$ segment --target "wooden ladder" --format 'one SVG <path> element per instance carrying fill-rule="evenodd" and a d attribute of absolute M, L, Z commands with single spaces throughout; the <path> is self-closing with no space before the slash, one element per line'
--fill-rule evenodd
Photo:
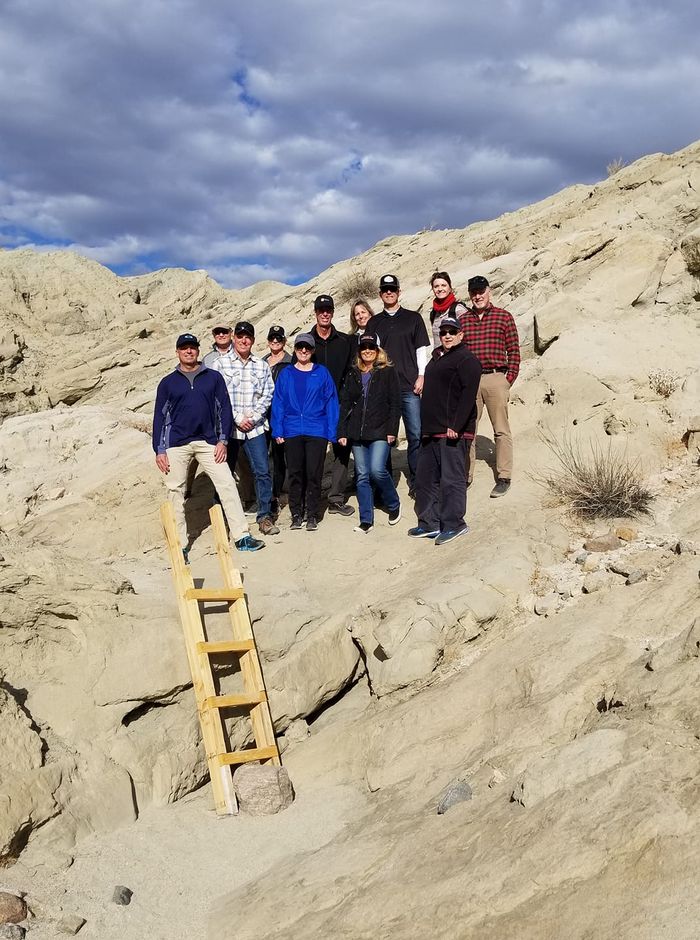
<path fill-rule="evenodd" d="M 232 560 L 222 510 L 217 504 L 209 510 L 224 588 L 195 588 L 190 568 L 185 564 L 172 505 L 168 502 L 162 504 L 160 513 L 168 548 L 179 609 L 217 813 L 222 815 L 238 813 L 231 766 L 252 761 L 281 763 L 257 650 L 240 575 Z M 227 749 L 227 738 L 221 710 L 231 708 L 248 708 L 256 747 L 232 752 Z M 224 654 L 238 655 L 245 694 L 219 695 L 209 657 Z M 222 642 L 208 642 L 200 606 L 201 602 L 227 603 L 233 639 Z"/>

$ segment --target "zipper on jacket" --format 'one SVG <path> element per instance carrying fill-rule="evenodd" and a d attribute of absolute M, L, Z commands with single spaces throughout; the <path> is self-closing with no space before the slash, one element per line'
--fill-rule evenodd
<path fill-rule="evenodd" d="M 360 440 L 364 439 L 363 438 L 362 434 L 363 432 L 366 413 L 367 402 L 369 395 L 370 388 L 373 376 L 371 372 L 370 375 L 365 395 L 363 392 L 363 406 L 361 423 L 360 434 Z M 360 380 L 362 384 L 362 380 L 360 379 Z"/>

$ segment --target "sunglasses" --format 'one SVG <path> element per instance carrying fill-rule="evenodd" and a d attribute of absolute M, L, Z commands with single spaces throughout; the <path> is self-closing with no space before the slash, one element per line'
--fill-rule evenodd
<path fill-rule="evenodd" d="M 312 351 L 313 347 L 305 343 L 302 343 L 295 346 L 296 351 L 297 350 L 308 351 Z"/>
<path fill-rule="evenodd" d="M 398 293 L 398 289 L 394 288 L 381 288 L 380 290 L 380 294 L 394 294 Z"/>
<path fill-rule="evenodd" d="M 453 328 L 439 329 L 439 335 L 442 336 L 447 335 L 451 335 L 455 336 L 458 335 L 459 331 Z"/>
<path fill-rule="evenodd" d="M 214 336 L 224 335 L 228 335 L 231 331 L 230 330 L 222 329 L 215 329 L 212 331 Z"/>

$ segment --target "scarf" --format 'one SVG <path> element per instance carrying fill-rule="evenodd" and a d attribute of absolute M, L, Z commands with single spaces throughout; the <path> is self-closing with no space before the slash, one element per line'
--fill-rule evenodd
<path fill-rule="evenodd" d="M 438 301 L 437 297 L 433 301 L 433 319 L 440 314 L 444 314 L 456 300 L 454 293 L 452 290 L 443 301 Z"/>

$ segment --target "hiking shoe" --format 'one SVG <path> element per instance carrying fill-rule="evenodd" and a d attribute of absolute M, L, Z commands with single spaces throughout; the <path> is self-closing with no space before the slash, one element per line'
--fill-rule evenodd
<path fill-rule="evenodd" d="M 260 533 L 267 536 L 279 534 L 280 530 L 278 526 L 274 522 L 271 517 L 268 516 L 261 519 L 258 524 Z"/>
<path fill-rule="evenodd" d="M 237 550 L 242 551 L 256 551 L 265 547 L 265 542 L 255 538 L 251 535 L 247 534 L 234 543 Z"/>
<path fill-rule="evenodd" d="M 409 529 L 407 534 L 413 538 L 435 538 L 440 535 L 439 530 L 428 530 L 418 526 Z"/>
<path fill-rule="evenodd" d="M 295 516 L 292 516 L 292 520 L 291 522 L 290 529 L 295 530 L 300 530 L 302 527 L 302 518 L 299 514 Z"/>
<path fill-rule="evenodd" d="M 496 498 L 505 495 L 509 490 L 511 483 L 510 479 L 499 478 L 496 483 L 490 494 L 490 498 Z"/>
<path fill-rule="evenodd" d="M 353 531 L 363 533 L 367 533 L 373 528 L 373 524 L 368 522 L 362 522 L 354 527 Z"/>
<path fill-rule="evenodd" d="M 308 516 L 306 524 L 306 531 L 315 531 L 318 526 L 316 518 L 312 516 Z"/>
<path fill-rule="evenodd" d="M 328 512 L 331 514 L 339 514 L 346 517 L 354 513 L 354 508 L 346 504 L 333 503 L 329 503 L 328 508 Z"/>
<path fill-rule="evenodd" d="M 400 505 L 394 509 L 389 511 L 388 518 L 389 525 L 395 525 L 400 521 L 401 517 L 401 509 Z"/>
<path fill-rule="evenodd" d="M 453 540 L 469 532 L 469 527 L 465 526 L 464 528 L 456 530 L 448 530 L 440 533 L 435 540 L 435 545 L 441 545 Z"/>
<path fill-rule="evenodd" d="M 182 548 L 182 553 L 185 566 L 190 564 L 189 559 L 189 548 Z"/>

